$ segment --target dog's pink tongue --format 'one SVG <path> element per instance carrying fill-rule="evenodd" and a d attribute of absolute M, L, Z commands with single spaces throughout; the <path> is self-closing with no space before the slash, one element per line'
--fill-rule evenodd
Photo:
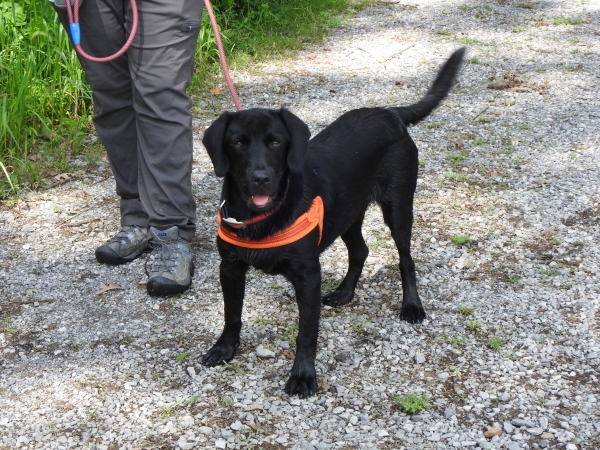
<path fill-rule="evenodd" d="M 253 199 L 253 203 L 257 206 L 263 206 L 268 203 L 269 199 L 269 196 L 265 195 L 255 195 L 251 198 Z"/>

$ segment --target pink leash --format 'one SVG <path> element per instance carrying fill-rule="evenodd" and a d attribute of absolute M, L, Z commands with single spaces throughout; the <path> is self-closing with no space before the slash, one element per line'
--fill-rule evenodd
<path fill-rule="evenodd" d="M 135 0 L 130 0 L 133 16 L 131 33 L 123 47 L 118 51 L 112 55 L 104 57 L 95 57 L 87 54 L 80 46 L 81 38 L 79 19 L 79 0 L 74 0 L 74 4 L 72 8 L 70 0 L 65 0 L 70 27 L 71 35 L 76 51 L 84 58 L 94 62 L 107 62 L 112 61 L 124 54 L 132 44 L 138 29 L 138 14 L 137 5 Z M 215 16 L 211 5 L 210 0 L 204 0 L 206 9 L 209 16 L 215 37 L 219 53 L 222 70 L 230 93 L 237 110 L 241 111 L 242 107 L 230 77 L 228 67 L 226 62 L 224 50 Z"/>

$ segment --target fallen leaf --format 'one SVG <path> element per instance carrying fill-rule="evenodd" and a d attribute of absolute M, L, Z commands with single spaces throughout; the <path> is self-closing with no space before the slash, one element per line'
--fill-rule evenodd
<path fill-rule="evenodd" d="M 71 175 L 67 173 L 63 173 L 53 177 L 54 180 L 57 181 L 66 181 L 70 179 Z"/>
<path fill-rule="evenodd" d="M 337 91 L 333 89 L 330 89 L 329 92 L 332 93 L 337 93 Z"/>
<path fill-rule="evenodd" d="M 581 22 L 585 24 L 591 24 L 591 20 L 587 19 L 582 19 Z"/>
<path fill-rule="evenodd" d="M 491 169 L 486 169 L 485 171 L 489 176 L 494 177 L 499 175 L 499 173 Z"/>
<path fill-rule="evenodd" d="M 555 234 L 556 234 L 556 230 L 552 228 L 548 228 L 550 229 L 545 229 L 545 230 L 541 232 L 541 236 L 545 239 L 548 240 L 552 239 Z"/>
<path fill-rule="evenodd" d="M 295 360 L 295 353 L 291 350 L 283 350 L 282 353 L 286 358 L 291 360 Z"/>
<path fill-rule="evenodd" d="M 214 86 L 209 90 L 210 94 L 215 95 L 221 95 L 222 93 L 222 88 L 221 90 L 218 86 Z"/>
<path fill-rule="evenodd" d="M 183 339 L 181 338 L 178 343 L 177 346 L 177 348 L 180 348 L 181 347 L 183 343 Z"/>
<path fill-rule="evenodd" d="M 6 268 L 10 267 L 10 264 L 8 263 L 0 263 L 0 267 L 2 268 Z"/>
<path fill-rule="evenodd" d="M 28 156 L 28 159 L 32 161 L 40 161 L 42 160 L 42 156 L 39 154 L 32 154 Z"/>
<path fill-rule="evenodd" d="M 107 285 L 102 284 L 104 283 L 100 283 L 100 290 L 95 293 L 95 295 L 99 295 L 110 290 L 122 289 L 119 286 L 115 285 L 113 281 L 109 280 Z"/>
<path fill-rule="evenodd" d="M 454 142 L 454 148 L 457 150 L 462 149 L 464 146 L 464 140 L 460 139 L 459 139 Z"/>
<path fill-rule="evenodd" d="M 309 55 L 308 58 L 309 60 L 313 60 L 316 59 L 316 55 Z"/>

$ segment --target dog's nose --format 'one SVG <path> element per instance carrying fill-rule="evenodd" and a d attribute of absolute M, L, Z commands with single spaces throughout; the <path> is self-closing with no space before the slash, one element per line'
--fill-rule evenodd
<path fill-rule="evenodd" d="M 263 186 L 269 184 L 270 180 L 270 178 L 266 170 L 255 170 L 252 174 L 252 180 L 253 184 L 259 185 Z"/>

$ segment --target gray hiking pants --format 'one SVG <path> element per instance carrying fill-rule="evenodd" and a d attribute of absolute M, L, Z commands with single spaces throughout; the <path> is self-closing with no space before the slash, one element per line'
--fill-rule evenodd
<path fill-rule="evenodd" d="M 129 50 L 117 60 L 107 63 L 96 63 L 80 58 L 93 92 L 94 111 L 93 120 L 97 131 L 107 151 L 109 162 L 116 181 L 116 190 L 120 197 L 121 225 L 152 226 L 162 230 L 177 225 L 181 236 L 190 240 L 196 231 L 196 208 L 191 189 L 192 147 L 192 132 L 191 99 L 185 94 L 193 73 L 195 52 L 204 0 L 138 0 L 139 20 L 138 33 Z M 83 0 L 80 11 L 81 45 L 88 54 L 100 57 L 112 54 L 120 49 L 127 39 L 132 23 L 132 14 L 128 0 Z M 68 31 L 67 9 L 57 9 L 61 21 Z"/>

